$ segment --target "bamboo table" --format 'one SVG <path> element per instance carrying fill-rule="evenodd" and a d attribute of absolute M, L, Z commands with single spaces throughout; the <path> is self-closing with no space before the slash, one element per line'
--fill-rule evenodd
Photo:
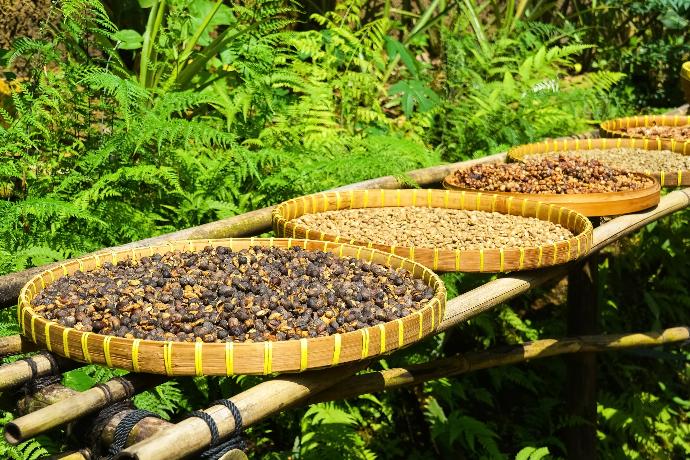
<path fill-rule="evenodd" d="M 556 348 L 553 342 L 541 341 L 498 354 L 490 351 L 453 358 L 408 369 L 391 369 L 383 372 L 352 376 L 361 367 L 356 365 L 274 378 L 230 398 L 240 409 L 246 427 L 291 406 L 350 396 L 356 391 L 366 392 L 397 387 L 447 375 L 453 375 L 475 369 L 516 362 L 527 357 L 542 357 L 565 353 L 589 352 L 637 346 L 648 346 L 688 340 L 688 327 L 667 330 L 655 337 L 649 335 L 597 336 L 566 339 Z M 548 269 L 502 277 L 450 300 L 440 330 L 448 329 L 505 301 L 553 279 L 566 275 L 570 266 L 559 266 Z M 156 428 L 163 428 L 153 436 L 127 448 L 118 458 L 163 459 L 183 458 L 204 449 L 210 443 L 210 434 L 205 423 L 195 417 L 171 426 L 162 424 Z M 690 205 L 690 189 L 673 192 L 664 197 L 656 208 L 646 212 L 618 217 L 595 229 L 593 243 L 596 251 L 651 222 Z M 192 229 L 176 233 L 187 239 L 194 235 L 215 236 L 238 236 L 261 232 L 270 225 L 271 207 L 251 213 L 245 220 L 235 218 L 227 227 L 210 224 L 204 230 Z M 234 420 L 225 406 L 214 406 L 205 410 L 217 423 L 221 436 L 226 435 L 234 430 Z M 12 297 L 13 286 L 31 275 L 31 270 L 0 278 L 0 297 Z M 422 170 L 417 176 L 422 181 L 437 181 L 458 164 Z M 18 338 L 0 340 L 0 349 L 6 353 L 25 350 L 27 345 Z M 353 185 L 358 188 L 396 186 L 398 181 L 387 178 Z M 30 374 L 27 363 L 15 363 L 10 366 L 21 374 L 13 383 L 27 380 Z M 5 381 L 7 365 L 0 369 L 0 381 Z M 503 158 L 499 155 L 481 159 L 485 162 Z M 48 368 L 40 367 L 37 374 L 46 373 Z M 152 244 L 150 240 L 132 245 Z M 552 353 L 542 351 L 547 344 Z M 22 423 L 21 418 L 13 423 Z"/>

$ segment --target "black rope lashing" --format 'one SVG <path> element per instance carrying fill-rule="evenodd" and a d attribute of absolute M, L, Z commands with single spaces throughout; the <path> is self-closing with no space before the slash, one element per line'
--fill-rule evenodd
<path fill-rule="evenodd" d="M 32 357 L 27 357 L 20 360 L 26 362 L 30 369 L 31 373 L 30 380 L 32 380 L 36 378 L 38 374 L 38 371 L 37 366 L 35 362 Z"/>
<path fill-rule="evenodd" d="M 161 418 L 159 415 L 145 410 L 136 409 L 129 412 L 120 420 L 115 429 L 112 443 L 108 451 L 110 458 L 121 452 L 126 445 L 128 439 L 133 429 L 138 422 L 148 417 Z"/>
<path fill-rule="evenodd" d="M 117 381 L 125 388 L 125 392 L 127 396 L 127 398 L 131 398 L 135 393 L 135 388 L 132 382 L 129 380 L 123 377 L 114 377 L 116 378 L 112 379 Z"/>
<path fill-rule="evenodd" d="M 85 428 L 75 430 L 75 431 L 88 433 L 87 438 L 87 442 L 93 452 L 96 453 L 100 452 L 100 438 L 105 427 L 112 418 L 112 417 L 121 412 L 133 408 L 132 400 L 125 400 L 110 405 L 102 409 L 94 416 L 84 420 L 83 424 L 80 428 Z"/>
<path fill-rule="evenodd" d="M 218 444 L 219 438 L 219 433 L 217 425 L 211 416 L 207 413 L 203 411 L 194 411 L 189 414 L 189 417 L 195 417 L 199 418 L 205 422 L 209 429 L 211 434 L 211 440 L 210 444 L 212 447 Z"/>
<path fill-rule="evenodd" d="M 114 402 L 113 401 L 113 395 L 111 389 L 105 384 L 97 384 L 92 388 L 97 388 L 103 392 L 106 399 L 106 404 L 109 405 Z"/>
<path fill-rule="evenodd" d="M 245 450 L 246 446 L 245 442 L 241 435 L 243 427 L 243 423 L 240 411 L 232 401 L 225 399 L 213 402 L 214 405 L 222 405 L 230 411 L 235 421 L 235 427 L 228 440 L 219 444 L 220 437 L 217 424 L 209 414 L 203 411 L 195 411 L 190 413 L 190 417 L 197 417 L 203 420 L 208 427 L 211 434 L 211 440 L 210 447 L 200 455 L 200 458 L 207 460 L 219 460 L 224 454 L 233 449 Z"/>
<path fill-rule="evenodd" d="M 59 366 L 55 358 L 51 353 L 45 352 L 41 352 L 33 356 L 21 359 L 20 361 L 26 362 L 29 367 L 31 372 L 31 376 L 18 391 L 25 396 L 32 395 L 46 387 L 60 382 L 62 377 L 61 376 Z M 45 357 L 50 362 L 50 374 L 43 376 L 39 376 L 37 365 L 34 358 L 39 356 Z"/>
<path fill-rule="evenodd" d="M 33 395 L 43 389 L 47 387 L 61 382 L 63 376 L 59 375 L 48 375 L 50 376 L 37 377 L 25 383 L 22 389 L 26 395 Z"/>

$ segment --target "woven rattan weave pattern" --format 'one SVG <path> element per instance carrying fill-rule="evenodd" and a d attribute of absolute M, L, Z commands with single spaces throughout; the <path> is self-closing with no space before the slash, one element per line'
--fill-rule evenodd
<path fill-rule="evenodd" d="M 166 245 L 112 252 L 108 255 L 87 257 L 67 262 L 54 269 L 43 272 L 31 279 L 21 291 L 18 309 L 18 317 L 23 334 L 34 342 L 57 354 L 82 362 L 105 364 L 109 366 L 135 371 L 172 375 L 205 375 L 270 374 L 276 372 L 297 372 L 367 359 L 406 346 L 434 332 L 443 317 L 446 298 L 446 292 L 441 279 L 429 269 L 418 263 L 390 254 L 368 248 L 327 242 L 290 239 L 247 238 L 243 239 L 196 240 L 170 242 Z M 169 342 L 122 338 L 78 331 L 47 320 L 33 312 L 30 302 L 40 290 L 63 275 L 94 268 L 107 261 L 112 263 L 129 258 L 138 258 L 176 250 L 197 251 L 209 246 L 228 246 L 232 251 L 259 245 L 286 248 L 298 246 L 308 250 L 321 250 L 333 252 L 340 257 L 351 257 L 388 266 L 405 268 L 416 278 L 421 279 L 434 290 L 434 298 L 414 313 L 397 320 L 350 332 L 310 339 L 254 343 L 205 343 Z"/>
<path fill-rule="evenodd" d="M 490 193 L 458 192 L 447 190 L 415 190 L 365 190 L 322 193 L 293 199 L 279 205 L 273 213 L 273 228 L 279 236 L 324 240 L 340 242 L 340 236 L 325 234 L 296 224 L 290 221 L 304 214 L 332 210 L 374 207 L 418 206 L 487 211 L 537 218 L 557 223 L 572 231 L 575 237 L 545 246 L 522 248 L 517 247 L 494 249 L 460 250 L 418 247 L 395 247 L 364 241 L 350 240 L 351 244 L 364 245 L 409 258 L 438 271 L 491 272 L 502 272 L 538 268 L 567 262 L 585 255 L 591 246 L 592 226 L 586 217 L 572 210 L 541 202 L 502 196 Z"/>

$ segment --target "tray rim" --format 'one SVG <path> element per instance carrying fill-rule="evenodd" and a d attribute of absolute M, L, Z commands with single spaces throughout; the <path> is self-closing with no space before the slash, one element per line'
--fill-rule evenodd
<path fill-rule="evenodd" d="M 32 277 L 21 290 L 17 310 L 18 319 L 22 335 L 52 352 L 80 362 L 101 364 L 137 372 L 149 372 L 171 376 L 194 375 L 266 375 L 278 372 L 299 372 L 370 359 L 412 344 L 435 332 L 445 313 L 446 293 L 445 287 L 439 276 L 423 265 L 400 256 L 349 244 L 287 238 L 252 238 L 211 239 L 170 241 L 161 244 L 99 253 L 66 261 L 51 269 L 45 270 Z M 242 248 L 257 245 L 271 247 L 295 247 L 336 252 L 338 257 L 355 257 L 366 262 L 375 262 L 408 269 L 414 277 L 420 279 L 434 290 L 434 297 L 412 315 L 377 325 L 349 332 L 314 338 L 268 342 L 223 342 L 219 343 L 160 341 L 132 339 L 81 331 L 64 326 L 33 311 L 30 303 L 40 290 L 64 275 L 93 268 L 104 262 L 142 257 L 179 250 L 200 250 L 207 245 L 237 247 Z M 262 365 L 236 372 L 241 354 L 256 354 Z M 362 349 L 358 359 L 350 359 L 345 355 L 355 343 Z M 276 363 L 275 356 L 298 353 L 290 357 L 294 366 Z M 210 356 L 225 365 L 213 367 L 203 364 Z M 320 347 L 330 352 L 325 365 L 323 355 L 314 356 Z M 172 359 L 181 353 L 191 356 L 193 362 Z M 413 323 L 418 326 L 413 335 L 408 326 Z"/>
<path fill-rule="evenodd" d="M 273 228 L 277 235 L 299 237 L 361 245 L 404 256 L 417 261 L 437 271 L 498 273 L 534 269 L 569 262 L 582 257 L 591 249 L 593 228 L 590 221 L 583 215 L 565 207 L 532 199 L 505 197 L 489 192 L 440 190 L 434 189 L 373 189 L 324 192 L 288 200 L 280 204 L 273 212 Z M 579 229 L 568 228 L 577 234 L 569 239 L 546 245 L 520 248 L 480 249 L 467 250 L 385 245 L 353 239 L 346 239 L 290 223 L 292 219 L 306 213 L 306 208 L 326 210 L 344 209 L 357 198 L 362 197 L 364 206 L 351 207 L 382 207 L 373 205 L 378 199 L 381 204 L 394 193 L 397 199 L 389 206 L 410 206 L 402 202 L 409 197 L 413 206 L 436 207 L 448 208 L 453 199 L 460 203 L 459 209 L 496 211 L 500 205 L 507 208 L 507 213 L 554 221 L 553 215 L 559 223 L 563 220 L 563 213 L 567 211 L 566 224 L 571 228 L 579 224 Z M 289 207 L 299 204 L 303 210 L 301 214 L 286 211 Z M 434 200 L 441 200 L 442 206 L 432 206 Z M 572 226 L 569 221 L 574 218 Z"/>

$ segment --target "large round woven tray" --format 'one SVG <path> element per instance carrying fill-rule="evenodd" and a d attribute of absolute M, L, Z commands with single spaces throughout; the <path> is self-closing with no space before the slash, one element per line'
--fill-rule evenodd
<path fill-rule="evenodd" d="M 173 375 L 207 375 L 268 374 L 276 372 L 298 372 L 366 359 L 392 351 L 417 341 L 435 331 L 444 314 L 446 293 L 443 283 L 432 271 L 418 263 L 376 250 L 337 243 L 288 239 L 252 239 L 183 240 L 162 245 L 115 252 L 72 260 L 32 278 L 20 292 L 18 315 L 23 335 L 50 351 L 81 362 L 94 363 L 140 372 Z M 130 339 L 77 331 L 41 317 L 32 311 L 31 301 L 40 290 L 61 276 L 81 270 L 90 270 L 107 261 L 114 263 L 120 260 L 161 254 L 175 250 L 197 251 L 209 246 L 225 246 L 235 251 L 257 245 L 286 248 L 298 246 L 308 250 L 322 250 L 332 252 L 341 257 L 352 257 L 393 267 L 403 267 L 435 290 L 434 298 L 413 314 L 397 320 L 347 333 L 308 339 L 253 343 L 236 343 L 170 342 Z"/>
<path fill-rule="evenodd" d="M 686 155 L 690 154 L 690 149 L 685 153 L 685 143 L 674 142 L 671 147 L 671 142 L 658 139 L 649 139 L 619 138 L 615 139 L 601 138 L 602 139 L 566 140 L 559 140 L 523 145 L 509 150 L 508 155 L 509 160 L 522 161 L 526 156 L 543 153 L 555 153 L 568 150 L 580 150 L 626 148 L 634 148 L 652 151 L 669 150 Z M 660 182 L 661 186 L 669 187 L 684 186 L 690 185 L 690 171 L 686 170 L 674 171 L 636 171 L 653 177 Z"/>
<path fill-rule="evenodd" d="M 470 210 L 493 211 L 514 215 L 538 218 L 560 224 L 574 233 L 575 237 L 549 245 L 536 247 L 469 250 L 416 247 L 389 246 L 366 241 L 347 240 L 350 244 L 364 245 L 409 258 L 439 271 L 486 272 L 502 272 L 531 269 L 564 263 L 578 258 L 590 251 L 592 236 L 592 225 L 586 217 L 571 210 L 537 201 L 501 196 L 489 193 L 457 192 L 446 190 L 353 190 L 346 192 L 328 192 L 293 199 L 279 205 L 273 213 L 273 227 L 278 235 L 340 242 L 342 238 L 310 229 L 290 221 L 305 214 L 334 210 L 361 208 L 415 206 Z"/>
<path fill-rule="evenodd" d="M 504 198 L 512 197 L 517 200 L 527 199 L 532 200 L 538 200 L 543 203 L 556 205 L 565 207 L 589 217 L 620 215 L 635 212 L 655 206 L 660 201 L 660 184 L 655 179 L 653 184 L 646 188 L 627 192 L 615 192 L 580 194 L 534 194 L 503 192 L 483 192 L 487 194 L 494 193 Z M 478 192 L 478 190 L 462 188 L 448 182 L 451 173 L 443 182 L 444 188 L 457 191 Z M 583 147 L 588 144 L 582 143 Z M 552 148 L 554 143 L 550 143 Z"/>
<path fill-rule="evenodd" d="M 601 135 L 604 137 L 621 137 L 628 138 L 645 139 L 645 136 L 634 133 L 627 133 L 624 129 L 631 128 L 657 126 L 668 126 L 673 127 L 690 125 L 690 116 L 672 115 L 644 115 L 608 120 L 601 123 L 600 128 Z M 665 149 L 684 154 L 690 154 L 690 141 L 686 141 L 668 138 L 653 138 L 649 138 L 649 142 L 657 142 L 657 139 L 661 139 L 661 143 L 657 143 L 659 149 Z"/>

